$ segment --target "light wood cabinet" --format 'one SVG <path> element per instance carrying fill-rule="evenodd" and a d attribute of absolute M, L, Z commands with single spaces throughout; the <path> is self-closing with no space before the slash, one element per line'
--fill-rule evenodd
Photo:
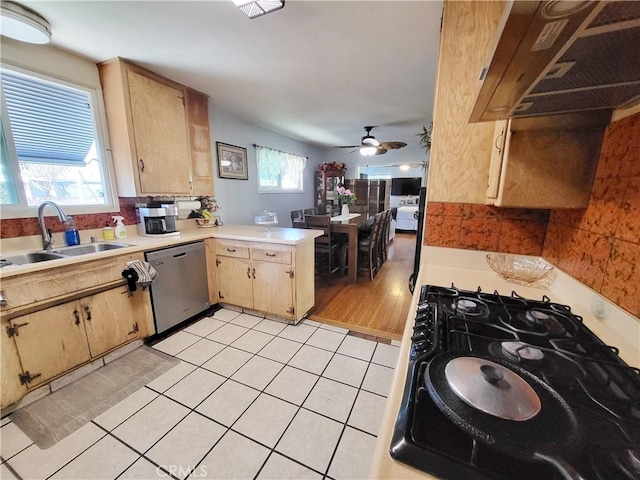
<path fill-rule="evenodd" d="M 495 126 L 493 122 L 469 124 L 469 115 L 479 84 L 479 75 L 487 60 L 505 8 L 505 2 L 446 1 L 444 5 L 434 103 L 432 143 L 430 154 L 428 181 L 428 201 L 484 204 L 486 200 L 487 181 Z"/>
<path fill-rule="evenodd" d="M 266 313 L 279 318 L 295 321 L 300 320 L 314 304 L 313 242 L 305 242 L 296 246 L 225 240 L 217 239 L 215 247 L 217 280 L 220 302 Z"/>
<path fill-rule="evenodd" d="M 586 117 L 581 118 L 576 127 L 571 127 L 571 116 L 556 116 L 554 121 L 565 125 L 550 125 L 547 119 L 514 119 L 496 122 L 495 138 L 489 172 L 487 192 L 487 203 L 505 207 L 546 208 L 587 208 L 606 120 L 595 114 L 592 125 L 586 125 Z"/>
<path fill-rule="evenodd" d="M 83 316 L 80 305 L 75 301 L 42 310 L 16 318 L 9 322 L 14 332 L 13 336 L 23 370 L 21 374 L 22 380 L 30 389 L 50 380 L 58 375 L 86 362 L 91 358 L 83 321 Z"/>
<path fill-rule="evenodd" d="M 585 208 L 588 202 L 602 137 L 608 120 L 607 112 L 586 113 L 548 117 L 513 119 L 509 121 L 469 123 L 470 111 L 474 104 L 479 87 L 480 73 L 492 54 L 507 2 L 485 2 L 445 1 L 434 111 L 434 122 L 428 184 L 428 201 L 485 204 L 508 207 L 537 208 Z"/>
<path fill-rule="evenodd" d="M 1 408 L 5 407 L 17 401 L 31 389 L 44 384 L 61 375 L 134 339 L 147 337 L 155 332 L 149 292 L 137 290 L 131 297 L 121 275 L 127 261 L 144 259 L 141 253 L 113 257 L 10 277 L 3 279 L 3 290 L 7 303 L 1 310 L 1 337 L 2 373 L 0 394 Z"/>
<path fill-rule="evenodd" d="M 141 335 L 136 313 L 144 312 L 143 296 L 134 294 L 130 296 L 127 287 L 123 286 L 81 299 L 77 302 L 84 320 L 84 325 L 90 353 L 92 357 L 97 357 L 127 342 L 140 337 Z"/>
<path fill-rule="evenodd" d="M 207 96 L 132 63 L 117 58 L 98 65 L 102 83 L 111 149 L 120 196 L 177 195 L 213 195 L 213 183 L 211 145 L 208 116 L 208 100 Z"/>

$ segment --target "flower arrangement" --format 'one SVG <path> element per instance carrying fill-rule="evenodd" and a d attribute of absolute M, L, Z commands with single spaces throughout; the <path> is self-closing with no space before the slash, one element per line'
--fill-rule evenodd
<path fill-rule="evenodd" d="M 347 169 L 345 164 L 340 162 L 324 162 L 326 163 L 318 164 L 318 171 L 346 171 Z"/>
<path fill-rule="evenodd" d="M 356 195 L 349 190 L 350 189 L 345 189 L 344 186 L 340 186 L 337 190 L 338 196 L 340 200 L 343 205 L 348 205 L 354 203 L 357 199 Z"/>
<path fill-rule="evenodd" d="M 197 210 L 193 210 L 189 215 L 189 218 L 197 218 L 213 219 L 216 212 L 220 209 L 215 198 L 207 196 L 202 196 L 197 198 L 201 204 L 201 208 Z"/>

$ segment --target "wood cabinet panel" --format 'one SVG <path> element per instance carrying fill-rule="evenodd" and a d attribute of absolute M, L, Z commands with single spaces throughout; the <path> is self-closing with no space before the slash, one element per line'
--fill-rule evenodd
<path fill-rule="evenodd" d="M 192 195 L 214 196 L 213 170 L 213 162 L 209 121 L 208 96 L 189 88 L 185 88 L 185 95 L 190 149 L 192 164 L 192 182 L 193 188 Z"/>
<path fill-rule="evenodd" d="M 138 260 L 143 261 L 144 257 L 142 253 L 134 253 L 84 263 L 65 266 L 50 270 L 36 272 L 3 279 L 2 286 L 8 304 L 2 307 L 2 316 L 5 317 L 20 311 L 21 309 L 42 304 L 44 308 L 48 302 L 54 299 L 72 295 L 78 292 L 99 286 L 123 281 L 121 273 L 126 267 L 128 261 Z"/>
<path fill-rule="evenodd" d="M 248 308 L 253 308 L 253 292 L 252 265 L 249 260 L 231 257 L 217 256 L 216 262 L 219 297 L 221 302 Z"/>
<path fill-rule="evenodd" d="M 138 337 L 140 328 L 138 322 L 137 316 L 133 315 L 136 310 L 134 302 L 135 295 L 130 297 L 126 286 L 112 289 L 102 293 L 84 298 L 78 301 L 84 320 L 84 324 L 91 357 L 97 357 L 125 343 Z M 135 292 L 140 296 L 140 292 Z"/>
<path fill-rule="evenodd" d="M 152 195 L 213 195 L 213 171 L 208 111 L 208 97 L 203 94 L 118 57 L 98 65 L 103 90 L 110 141 L 119 195 L 129 197 Z"/>
<path fill-rule="evenodd" d="M 294 269 L 289 265 L 284 265 L 277 263 L 261 262 L 257 261 L 253 263 L 255 279 L 253 293 L 253 308 L 257 310 L 271 313 L 276 315 L 293 319 L 295 316 L 295 309 L 293 304 L 294 284 Z"/>
<path fill-rule="evenodd" d="M 0 396 L 0 404 L 2 407 L 14 403 L 27 393 L 27 386 L 21 383 L 19 377 L 23 370 L 19 359 L 17 350 L 13 338 L 8 336 L 6 328 L 10 326 L 10 322 L 6 321 L 1 322 L 0 340 L 0 377 L 1 381 Z"/>
<path fill-rule="evenodd" d="M 132 122 L 135 138 L 140 186 L 140 194 L 156 194 L 166 192 L 190 194 L 190 157 L 188 143 L 183 90 L 176 89 L 129 70 L 127 75 L 131 108 Z"/>
<path fill-rule="evenodd" d="M 313 307 L 315 299 L 314 282 L 314 241 L 309 241 L 296 245 L 270 244 L 259 242 L 237 241 L 214 239 L 216 256 L 215 267 L 220 302 L 247 308 L 289 320 L 300 320 L 306 312 Z M 230 254 L 237 256 L 228 256 L 228 249 L 234 250 Z"/>
<path fill-rule="evenodd" d="M 216 263 L 216 242 L 212 239 L 207 239 L 205 242 L 205 247 L 207 271 L 208 288 L 209 296 L 209 300 L 212 306 L 213 305 L 219 302 Z"/>
<path fill-rule="evenodd" d="M 24 372 L 28 372 L 32 378 L 28 383 L 29 388 L 39 385 L 70 369 L 85 362 L 90 359 L 90 352 L 83 324 L 82 314 L 78 303 L 74 301 L 18 317 L 10 321 L 11 326 L 18 331 L 13 337 Z"/>
<path fill-rule="evenodd" d="M 473 124 L 468 123 L 470 110 L 474 103 L 479 83 L 480 74 L 493 48 L 496 32 L 500 23 L 506 2 L 447 1 L 444 6 L 434 109 L 434 123 L 430 156 L 428 196 L 428 201 L 472 203 L 485 203 L 487 182 L 494 128 L 493 122 Z"/>

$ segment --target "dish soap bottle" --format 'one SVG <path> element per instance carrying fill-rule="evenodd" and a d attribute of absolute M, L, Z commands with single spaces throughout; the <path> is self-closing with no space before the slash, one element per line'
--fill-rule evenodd
<path fill-rule="evenodd" d="M 65 237 L 66 245 L 70 246 L 79 245 L 80 243 L 79 231 L 77 229 L 74 221 L 71 216 L 67 216 L 67 217 L 64 223 L 65 233 Z"/>
<path fill-rule="evenodd" d="M 123 223 L 124 217 L 120 216 L 114 216 L 112 217 L 116 223 L 115 230 L 115 237 L 118 239 L 122 239 L 127 238 L 127 231 L 125 226 Z"/>
<path fill-rule="evenodd" d="M 103 229 L 103 239 L 106 240 L 113 240 L 115 239 L 115 235 L 114 228 L 109 225 L 106 221 L 105 226 Z"/>

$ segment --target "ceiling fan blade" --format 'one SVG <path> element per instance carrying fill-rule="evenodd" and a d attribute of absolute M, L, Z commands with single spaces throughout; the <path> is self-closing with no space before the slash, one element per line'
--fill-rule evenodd
<path fill-rule="evenodd" d="M 349 146 L 335 146 L 332 148 L 359 148 L 362 146 L 360 145 L 353 145 Z"/>
<path fill-rule="evenodd" d="M 380 155 L 388 153 L 386 147 L 385 149 L 382 145 L 378 147 L 376 152 L 375 155 Z"/>
<path fill-rule="evenodd" d="M 381 146 L 388 150 L 391 149 L 397 149 L 405 147 L 407 144 L 403 142 L 381 142 Z"/>

